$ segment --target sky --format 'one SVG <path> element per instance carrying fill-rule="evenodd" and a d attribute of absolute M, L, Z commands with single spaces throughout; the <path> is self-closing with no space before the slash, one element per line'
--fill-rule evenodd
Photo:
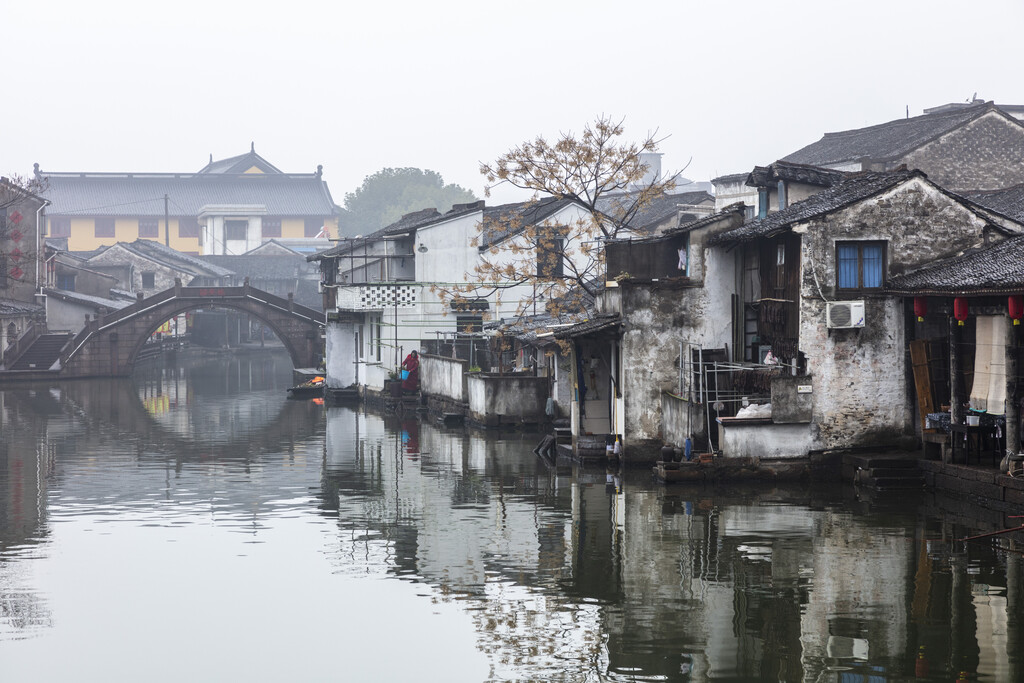
<path fill-rule="evenodd" d="M 336 203 L 380 168 L 409 166 L 432 170 L 483 197 L 484 180 L 477 169 L 523 141 L 578 131 L 600 114 L 625 119 L 625 140 L 640 140 L 653 130 L 662 138 L 663 167 L 699 181 L 769 163 L 819 139 L 824 134 L 920 114 L 923 108 L 977 98 L 1024 105 L 1019 46 L 1024 14 L 1023 0 L 905 0 L 733 2 L 523 0 L 513 3 L 393 1 L 389 2 L 185 0 L 160 5 L 132 0 L 48 0 L 44 4 L 0 0 L 0 17 L 8 66 L 0 115 L 0 175 L 29 174 L 37 161 L 45 171 L 192 172 L 215 160 L 255 150 L 285 172 L 313 172 L 320 163 Z M 515 192 L 497 189 L 491 202 L 519 200 Z"/>

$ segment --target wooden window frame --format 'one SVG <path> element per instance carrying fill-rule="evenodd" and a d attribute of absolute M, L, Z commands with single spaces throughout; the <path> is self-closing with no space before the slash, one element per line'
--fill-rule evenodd
<path fill-rule="evenodd" d="M 888 268 L 888 242 L 884 240 L 837 240 L 834 245 L 835 271 L 835 285 L 837 294 L 854 295 L 883 292 L 886 282 L 886 276 Z M 858 262 L 857 267 L 857 287 L 840 287 L 840 247 L 853 246 L 857 247 Z M 864 278 L 864 250 L 865 246 L 881 246 L 881 276 L 879 285 L 875 287 L 867 287 L 863 286 Z"/>

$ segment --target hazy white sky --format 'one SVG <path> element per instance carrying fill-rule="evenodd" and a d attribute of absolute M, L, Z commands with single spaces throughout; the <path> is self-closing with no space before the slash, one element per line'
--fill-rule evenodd
<path fill-rule="evenodd" d="M 693 157 L 685 175 L 698 181 L 772 162 L 829 132 L 884 122 L 940 104 L 977 97 L 1002 103 L 1024 104 L 1020 44 L 1024 7 L 1022 0 L 904 0 L 733 2 L 646 1 L 405 2 L 179 0 L 168 5 L 126 0 L 50 0 L 34 3 L 0 0 L 0 21 L 7 60 L 0 144 L 0 173 L 30 173 L 34 161 L 50 171 L 196 171 L 209 160 L 244 153 L 255 140 L 257 151 L 284 171 L 311 172 L 321 163 L 337 204 L 369 174 L 387 166 L 429 168 L 483 196 L 478 164 L 533 136 L 577 129 L 600 113 L 625 117 L 628 135 L 640 137 L 653 128 L 669 136 L 663 146 L 665 168 L 677 168 Z"/>

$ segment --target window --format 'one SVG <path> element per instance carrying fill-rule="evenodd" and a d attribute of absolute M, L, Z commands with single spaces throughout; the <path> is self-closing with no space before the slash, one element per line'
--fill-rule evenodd
<path fill-rule="evenodd" d="M 884 282 L 885 260 L 885 242 L 864 242 L 840 242 L 836 244 L 837 264 L 837 280 L 838 288 L 847 290 L 880 289 Z"/>
<path fill-rule="evenodd" d="M 307 238 L 316 238 L 324 228 L 324 218 L 314 218 L 306 217 L 304 223 L 304 236 Z"/>
<path fill-rule="evenodd" d="M 224 220 L 224 237 L 225 241 L 232 240 L 247 240 L 247 234 L 248 220 Z"/>
<path fill-rule="evenodd" d="M 178 219 L 178 233 L 180 238 L 196 238 L 200 237 L 198 221 L 194 218 L 182 217 Z"/>
<path fill-rule="evenodd" d="M 51 217 L 49 220 L 50 236 L 55 237 L 70 237 L 70 218 L 60 217 Z"/>
<path fill-rule="evenodd" d="M 102 218 L 94 218 L 94 236 L 98 238 L 110 238 L 115 237 L 115 220 L 111 217 L 106 217 Z"/>
<path fill-rule="evenodd" d="M 155 288 L 155 272 L 142 272 L 141 276 L 142 288 L 145 289 L 151 289 Z"/>
<path fill-rule="evenodd" d="M 139 228 L 139 238 L 159 238 L 159 223 L 158 219 L 152 218 L 140 218 L 138 222 Z"/>
<path fill-rule="evenodd" d="M 68 291 L 75 291 L 75 284 L 76 276 L 72 273 L 59 272 L 57 275 L 57 289 Z"/>
<path fill-rule="evenodd" d="M 537 269 L 537 277 L 544 279 L 555 279 L 564 277 L 564 264 L 563 260 L 564 248 L 564 239 L 560 237 L 554 238 L 542 238 L 538 240 Z"/>
<path fill-rule="evenodd" d="M 280 218 L 268 218 L 264 217 L 262 220 L 262 238 L 280 238 L 282 235 L 282 224 Z"/>

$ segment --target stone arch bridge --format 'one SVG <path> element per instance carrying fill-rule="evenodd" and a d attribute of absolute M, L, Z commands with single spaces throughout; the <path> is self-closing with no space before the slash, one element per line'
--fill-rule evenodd
<path fill-rule="evenodd" d="M 320 339 L 324 321 L 323 313 L 295 303 L 291 295 L 285 299 L 246 285 L 236 287 L 183 287 L 178 281 L 174 287 L 147 298 L 141 298 L 130 306 L 90 321 L 64 348 L 60 358 L 60 375 L 66 377 L 125 376 L 130 374 L 140 350 L 153 333 L 166 321 L 183 312 L 213 308 L 226 308 L 250 314 L 270 327 L 288 351 L 295 367 L 316 367 L 320 359 Z"/>

